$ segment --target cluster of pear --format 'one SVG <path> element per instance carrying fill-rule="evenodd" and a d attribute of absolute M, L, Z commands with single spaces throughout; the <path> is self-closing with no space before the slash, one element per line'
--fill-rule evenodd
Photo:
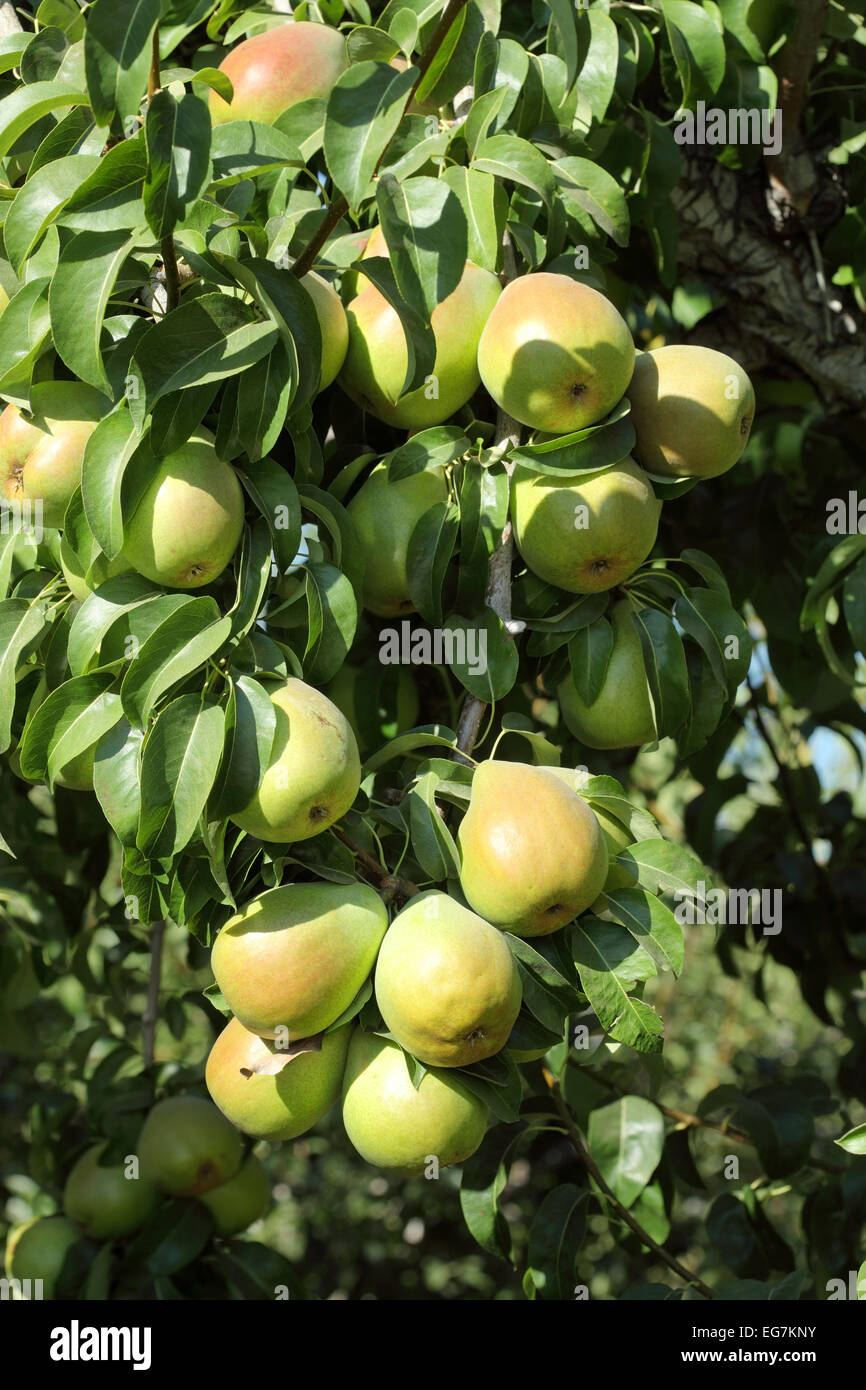
<path fill-rule="evenodd" d="M 342 1119 L 350 1141 L 366 1161 L 399 1175 L 419 1175 L 433 1157 L 441 1167 L 466 1159 L 479 1146 L 487 1126 L 486 1106 L 454 1069 L 472 1065 L 505 1049 L 522 1004 L 522 985 L 506 933 L 529 937 L 551 934 L 593 906 L 624 870 L 608 860 L 632 839 L 625 827 L 611 820 L 607 826 L 577 793 L 573 771 L 488 760 L 474 774 L 469 807 L 459 827 L 460 883 L 467 906 L 449 893 L 433 890 L 414 894 L 390 922 L 383 900 L 367 883 L 292 883 L 268 890 L 250 902 L 221 928 L 212 948 L 212 973 L 233 1016 L 216 1040 L 206 1066 L 206 1081 L 212 1099 L 232 1124 L 254 1138 L 281 1142 L 305 1133 L 342 1097 Z M 385 1032 L 371 1032 L 356 1023 L 356 1001 L 370 979 Z M 428 1069 L 415 1087 L 404 1052 Z M 513 1054 L 521 1062 L 542 1054 Z"/>
<path fill-rule="evenodd" d="M 10 1232 L 4 1261 L 7 1278 L 19 1280 L 43 1280 L 43 1298 L 52 1298 L 70 1248 L 85 1236 L 100 1242 L 131 1236 L 145 1225 L 165 1197 L 198 1199 L 212 1212 L 216 1233 L 224 1237 L 236 1235 L 264 1215 L 271 1200 L 270 1184 L 262 1163 L 252 1151 L 245 1156 L 241 1138 L 211 1102 L 194 1096 L 178 1096 L 158 1102 L 147 1115 L 138 1140 L 135 1173 L 128 1173 L 126 1162 L 102 1163 L 106 1141 L 90 1146 L 75 1162 L 66 1180 L 63 1193 L 63 1215 L 34 1218 Z"/>

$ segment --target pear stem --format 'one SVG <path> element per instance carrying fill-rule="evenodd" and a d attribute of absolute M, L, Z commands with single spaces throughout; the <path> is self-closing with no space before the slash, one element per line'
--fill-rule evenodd
<path fill-rule="evenodd" d="M 563 1100 L 559 1084 L 545 1067 L 544 1077 L 559 1115 L 566 1129 L 569 1140 L 580 1162 L 620 1218 L 632 1231 L 645 1246 L 649 1249 L 688 1285 L 695 1288 L 705 1299 L 715 1299 L 714 1291 L 658 1243 L 640 1224 L 628 1209 L 619 1200 L 608 1184 L 590 1153 L 583 1135 L 574 1121 Z"/>

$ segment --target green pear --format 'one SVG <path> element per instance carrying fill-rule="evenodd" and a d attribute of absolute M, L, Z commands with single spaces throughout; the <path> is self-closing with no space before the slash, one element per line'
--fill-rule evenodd
<path fill-rule="evenodd" d="M 501 292 L 499 280 L 493 273 L 468 262 L 457 288 L 434 309 L 430 320 L 436 344 L 436 355 L 432 371 L 425 383 L 401 397 L 409 360 L 405 334 L 398 314 L 376 287 L 370 284 L 348 305 L 349 347 L 339 383 L 353 400 L 385 423 L 408 430 L 425 428 L 445 421 L 470 399 L 480 384 L 476 355 L 481 332 Z"/>
<path fill-rule="evenodd" d="M 244 1028 L 238 1019 L 232 1019 L 216 1039 L 206 1064 L 206 1083 L 213 1101 L 234 1126 L 255 1138 L 276 1142 L 295 1138 L 307 1132 L 338 1100 L 351 1028 L 350 1023 L 322 1035 L 319 1046 L 289 1056 L 272 1042 Z"/>
<path fill-rule="evenodd" d="M 168 588 L 194 589 L 214 581 L 228 565 L 239 544 L 243 528 L 244 508 L 243 494 L 234 470 L 219 458 L 210 439 L 202 431 L 176 451 L 163 459 L 125 529 L 123 554 L 135 571 Z"/>
<path fill-rule="evenodd" d="M 322 360 L 319 390 L 323 390 L 334 381 L 342 367 L 348 347 L 348 324 L 344 307 L 340 298 L 329 282 L 315 272 L 310 271 L 299 281 L 311 298 L 318 318 L 322 341 Z"/>
<path fill-rule="evenodd" d="M 123 1163 L 101 1166 L 99 1160 L 106 1147 L 105 1143 L 100 1143 L 87 1150 L 78 1160 L 70 1172 L 65 1185 L 63 1200 L 66 1217 L 83 1227 L 88 1235 L 100 1241 L 130 1234 L 143 1226 L 158 1205 L 159 1197 L 156 1187 L 144 1176 L 127 1177 Z"/>
<path fill-rule="evenodd" d="M 580 476 L 555 477 L 517 468 L 512 491 L 511 513 L 518 550 L 531 571 L 543 580 L 569 592 L 585 594 L 608 590 L 628 578 L 647 557 L 655 544 L 661 507 L 647 475 L 629 457 L 613 467 Z"/>
<path fill-rule="evenodd" d="M 713 349 L 695 345 L 669 345 L 638 354 L 627 393 L 637 438 L 635 454 L 645 469 L 656 475 L 710 478 L 728 471 L 740 458 L 748 440 L 755 412 L 755 391 L 747 374 L 735 360 Z"/>
<path fill-rule="evenodd" d="M 220 65 L 220 71 L 227 75 L 233 85 L 233 97 L 230 103 L 215 91 L 210 91 L 209 102 L 214 126 L 230 121 L 255 121 L 271 125 L 284 110 L 304 100 L 327 97 L 348 63 L 345 36 L 325 24 L 298 21 L 272 28 L 246 39 L 232 49 Z"/>
<path fill-rule="evenodd" d="M 606 879 L 609 855 L 602 830 L 592 810 L 580 796 L 546 768 L 489 759 L 481 763 L 474 774 L 469 808 L 458 829 L 461 858 L 460 884 L 471 907 L 493 925 L 523 937 L 546 935 L 573 920 L 595 900 Z"/>
<path fill-rule="evenodd" d="M 567 276 L 549 272 L 538 272 L 515 279 L 507 286 L 487 320 L 478 345 L 478 366 L 484 385 L 499 407 L 516 420 L 536 430 L 562 435 L 585 428 L 604 418 L 623 396 L 631 379 L 635 350 L 628 326 L 613 304 L 603 294 Z"/>
<path fill-rule="evenodd" d="M 343 1086 L 343 1123 L 352 1145 L 368 1163 L 400 1176 L 422 1175 L 435 1158 L 439 1169 L 465 1160 L 480 1146 L 486 1132 L 487 1114 L 484 1103 L 452 1073 L 428 1069 L 415 1089 L 406 1058 L 396 1043 L 357 1028 L 350 1044 Z"/>
<path fill-rule="evenodd" d="M 587 706 L 579 695 L 570 676 L 560 685 L 557 692 L 564 722 L 573 736 L 589 747 L 601 749 L 626 748 L 657 741 L 654 713 L 647 684 L 642 646 L 632 619 L 632 605 L 625 599 L 614 605 L 610 613 L 614 634 L 614 643 L 603 685 L 595 701 Z"/>
<path fill-rule="evenodd" d="M 375 976 L 376 999 L 386 1026 L 401 1047 L 429 1066 L 464 1067 L 494 1054 L 504 1046 L 521 1006 L 522 989 L 517 968 L 506 939 L 490 924 L 440 891 L 428 891 L 414 897 L 392 922 L 380 949 Z"/>
<path fill-rule="evenodd" d="M 227 1181 L 238 1172 L 244 1150 L 240 1136 L 217 1107 L 205 1099 L 194 1096 L 175 1096 L 157 1103 L 148 1114 L 139 1137 L 138 1150 L 142 1175 L 162 1190 L 174 1196 L 198 1196 Z"/>
<path fill-rule="evenodd" d="M 356 739 L 344 715 L 322 692 L 296 678 L 290 678 L 270 692 L 276 715 L 276 726 L 270 760 L 254 797 L 243 811 L 230 817 L 237 825 L 262 840 L 280 843 L 302 841 L 325 831 L 350 809 L 360 786 L 360 759 Z"/>
<path fill-rule="evenodd" d="M 63 1268 L 68 1252 L 82 1237 L 81 1231 L 62 1215 L 32 1219 L 12 1231 L 7 1241 L 5 1261 L 5 1272 L 8 1279 L 42 1281 L 41 1297 L 47 1301 L 53 1298 L 57 1281 Z M 30 1298 L 38 1297 L 37 1292 L 31 1287 Z"/>
<path fill-rule="evenodd" d="M 86 445 L 106 407 L 105 397 L 82 382 L 42 382 L 34 395 L 38 401 L 38 410 L 28 419 L 16 406 L 8 405 L 0 417 L 0 489 L 3 499 L 11 503 L 41 503 L 43 527 L 62 528 L 67 505 L 80 483 L 83 458 Z"/>
<path fill-rule="evenodd" d="M 60 543 L 60 554 L 61 568 L 68 587 L 74 598 L 82 603 L 108 579 L 120 574 L 129 572 L 132 568 L 127 558 L 122 553 L 110 560 L 103 554 L 98 554 L 88 571 L 85 571 L 78 556 L 64 534 Z M 85 573 L 89 573 L 91 584 L 86 583 Z"/>
<path fill-rule="evenodd" d="M 337 884 L 322 881 L 311 883 L 292 883 L 268 890 L 248 904 L 221 929 L 213 945 L 211 961 L 215 979 L 230 1009 L 247 1029 L 267 1037 L 307 1038 L 328 1028 L 351 1003 L 371 971 L 388 925 L 388 913 L 381 897 L 365 883 Z"/>
<path fill-rule="evenodd" d="M 247 1157 L 236 1175 L 226 1183 L 202 1195 L 199 1199 L 213 1214 L 217 1232 L 220 1236 L 227 1237 L 238 1234 L 263 1216 L 269 1207 L 271 1199 L 271 1188 L 267 1174 L 260 1160 L 252 1152 Z"/>
<path fill-rule="evenodd" d="M 420 518 L 436 504 L 447 500 L 448 492 L 443 470 L 437 467 L 418 472 L 395 482 L 388 481 L 386 465 L 380 464 L 373 471 L 349 503 L 347 510 L 358 536 L 365 559 L 364 606 L 378 616 L 396 616 L 414 612 L 415 608 L 410 598 L 407 571 L 408 546 L 413 531 Z"/>

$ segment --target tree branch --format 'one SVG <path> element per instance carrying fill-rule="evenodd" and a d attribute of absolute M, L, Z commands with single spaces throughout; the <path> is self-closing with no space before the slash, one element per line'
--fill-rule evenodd
<path fill-rule="evenodd" d="M 158 921 L 152 924 L 151 933 L 151 959 L 145 1010 L 142 1017 L 142 1031 L 144 1062 L 146 1067 L 150 1067 L 154 1062 L 155 1036 L 159 1013 L 159 999 L 165 926 L 165 921 Z"/>
<path fill-rule="evenodd" d="M 815 191 L 816 177 L 814 163 L 804 152 L 802 132 L 800 124 L 808 93 L 808 81 L 824 26 L 830 0 L 800 0 L 795 9 L 796 18 L 793 30 L 777 57 L 775 67 L 779 88 L 778 99 L 782 130 L 782 147 L 778 154 L 765 156 L 765 164 L 770 181 L 772 194 L 782 220 L 793 217 L 801 217 L 806 213 Z"/>
<path fill-rule="evenodd" d="M 714 1291 L 651 1237 L 631 1213 L 619 1200 L 608 1184 L 588 1150 L 584 1137 L 572 1118 L 562 1098 L 560 1087 L 551 1074 L 545 1069 L 544 1076 L 558 1113 L 565 1126 L 569 1140 L 580 1162 L 619 1216 L 645 1246 L 649 1249 L 688 1285 L 695 1288 L 705 1299 L 715 1299 Z"/>
<path fill-rule="evenodd" d="M 169 235 L 161 241 L 161 252 L 165 273 L 166 299 L 165 313 L 169 313 L 178 306 L 180 295 L 180 277 L 174 240 L 173 235 Z"/>
<path fill-rule="evenodd" d="M 291 266 L 291 272 L 299 279 L 312 268 L 319 252 L 326 243 L 336 227 L 349 210 L 349 203 L 341 193 L 329 206 L 324 219 L 303 251 Z M 441 18 L 427 45 L 417 61 L 418 74 L 405 102 L 408 107 L 456 18 L 469 0 L 449 0 Z M 374 177 L 377 173 L 394 137 L 392 136 L 386 145 L 375 166 Z"/>
<path fill-rule="evenodd" d="M 343 831 L 333 825 L 331 831 L 355 856 L 360 866 L 377 882 L 384 898 L 388 901 L 395 897 L 409 898 L 421 893 L 419 887 L 411 881 L 391 874 L 389 870 L 381 865 L 379 861 L 358 845 Z"/>
<path fill-rule="evenodd" d="M 14 33 L 25 32 L 13 4 L 6 0 L 0 6 L 0 40 Z"/>

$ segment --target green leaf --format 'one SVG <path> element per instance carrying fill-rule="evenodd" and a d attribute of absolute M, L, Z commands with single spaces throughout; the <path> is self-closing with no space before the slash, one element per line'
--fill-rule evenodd
<path fill-rule="evenodd" d="M 688 0 L 661 0 L 661 7 L 673 56 L 683 89 L 682 106 L 689 107 L 697 97 L 708 99 L 720 88 L 725 70 L 725 49 L 723 36 L 718 25 L 708 10 Z"/>
<path fill-rule="evenodd" d="M 219 651 L 231 634 L 231 617 L 220 615 L 216 602 L 207 595 L 189 599 L 151 632 L 130 664 L 120 689 L 124 712 L 132 724 L 143 727 L 159 699 L 172 686 L 197 670 Z"/>
<path fill-rule="evenodd" d="M 569 665 L 573 682 L 582 701 L 590 706 L 597 700 L 605 681 L 614 644 L 613 628 L 605 616 L 601 616 L 585 626 L 578 629 L 568 644 Z"/>
<path fill-rule="evenodd" d="M 279 331 L 275 324 L 258 316 L 255 311 L 238 299 L 219 293 L 212 293 L 185 302 L 147 330 L 138 344 L 130 365 L 129 405 L 134 421 L 140 426 L 148 412 L 162 396 L 186 387 L 224 379 L 242 371 L 268 353 L 278 339 Z"/>
<path fill-rule="evenodd" d="M 547 0 L 559 38 L 566 65 L 567 75 L 566 80 L 568 91 L 572 88 L 577 78 L 580 63 L 575 8 L 572 0 Z"/>
<path fill-rule="evenodd" d="M 452 613 L 443 624 L 443 640 L 451 649 L 446 648 L 448 666 L 466 690 L 488 704 L 504 698 L 516 684 L 519 668 L 519 653 L 514 640 L 497 614 L 487 606 L 481 616 L 471 620 Z"/>
<path fill-rule="evenodd" d="M 603 122 L 614 93 L 619 59 L 619 35 L 615 24 L 608 14 L 594 6 L 579 17 L 580 27 L 585 36 L 583 40 L 586 45 L 586 56 L 580 70 L 579 92 L 587 103 L 596 122 Z"/>
<path fill-rule="evenodd" d="M 660 1052 L 663 1044 L 663 1022 L 650 1006 L 630 995 L 628 987 L 656 973 L 656 967 L 649 955 L 620 925 L 585 916 L 570 929 L 570 940 L 582 987 L 601 1024 L 612 1038 L 643 1052 Z"/>
<path fill-rule="evenodd" d="M 472 168 L 485 171 L 499 178 L 516 182 L 529 188 L 539 196 L 548 208 L 552 207 L 556 193 L 556 182 L 551 166 L 542 153 L 527 141 L 511 134 L 494 135 L 483 141 L 476 151 L 472 161 Z"/>
<path fill-rule="evenodd" d="M 293 396 L 297 388 L 297 356 L 294 352 L 290 355 L 283 341 L 278 341 L 267 356 L 245 370 L 238 379 L 237 418 L 238 439 L 249 459 L 254 462 L 263 458 L 274 446 L 283 428 Z M 188 390 L 181 393 L 181 397 L 188 395 Z"/>
<path fill-rule="evenodd" d="M 737 689 L 747 672 L 752 652 L 752 643 L 746 625 L 726 596 L 713 589 L 695 588 L 676 600 L 673 611 L 676 621 L 686 634 L 693 638 L 707 657 L 711 670 L 728 697 L 732 699 Z"/>
<path fill-rule="evenodd" d="M 422 776 L 411 790 L 402 805 L 407 813 L 413 851 L 427 877 L 435 882 L 441 882 L 451 876 L 458 877 L 460 862 L 457 847 L 436 806 L 435 792 L 440 780 L 436 773 L 431 772 Z"/>
<path fill-rule="evenodd" d="M 559 159 L 553 166 L 565 205 L 572 204 L 589 215 L 593 222 L 623 248 L 629 244 L 630 217 L 625 195 L 619 183 L 607 170 L 590 160 L 576 156 Z"/>
<path fill-rule="evenodd" d="M 31 174 L 12 202 L 3 225 L 3 235 L 7 256 L 16 273 L 20 273 L 21 267 L 38 245 L 48 227 L 81 184 L 101 163 L 99 157 L 79 154 L 58 159 Z"/>
<path fill-rule="evenodd" d="M 140 757 L 143 731 L 132 727 L 126 719 L 120 719 L 98 742 L 94 763 L 94 790 L 104 815 L 122 844 L 127 847 L 134 845 L 140 817 L 141 799 Z"/>
<path fill-rule="evenodd" d="M 389 482 L 396 482 L 434 465 L 444 466 L 462 456 L 470 448 L 470 441 L 459 426 L 440 425 L 418 432 L 397 448 L 384 456 L 383 461 L 387 468 Z"/>
<path fill-rule="evenodd" d="M 346 575 L 332 565 L 319 563 L 307 563 L 304 568 L 309 622 L 307 644 L 304 656 L 304 678 L 318 687 L 332 679 L 343 665 L 352 645 L 358 621 L 358 607 L 353 587 Z"/>
<path fill-rule="evenodd" d="M 30 719 L 21 746 L 21 769 L 25 776 L 38 779 L 48 776 L 51 783 L 64 765 L 95 742 L 117 722 L 121 715 L 117 692 L 110 690 L 116 679 L 112 672 L 94 672 L 72 678 L 48 694 Z"/>
<path fill-rule="evenodd" d="M 616 921 L 620 923 L 647 952 L 662 970 L 671 970 L 676 977 L 680 974 L 684 963 L 684 936 L 682 927 L 668 907 L 657 898 L 639 887 L 625 886 L 604 894 L 606 907 Z"/>
<path fill-rule="evenodd" d="M 456 289 L 463 275 L 468 252 L 466 218 L 457 195 L 441 180 L 425 177 L 410 178 L 399 181 L 391 175 L 383 174 L 377 183 L 376 198 L 381 228 L 385 235 L 398 288 L 404 299 L 418 312 L 430 316 L 436 307 Z"/>
<path fill-rule="evenodd" d="M 85 447 L 82 469 L 82 494 L 88 525 L 107 557 L 114 558 L 121 552 L 123 541 L 123 517 L 121 503 L 121 490 L 127 464 L 141 444 L 142 438 L 125 403 L 121 402 L 109 415 L 98 422 Z"/>
<path fill-rule="evenodd" d="M 648 838 L 627 847 L 621 854 L 622 862 L 637 874 L 639 883 L 651 893 L 673 893 L 690 898 L 696 894 L 698 884 L 712 877 L 691 851 L 660 838 Z"/>
<path fill-rule="evenodd" d="M 110 395 L 111 391 L 100 349 L 100 341 L 106 308 L 122 265 L 132 249 L 136 239 L 125 231 L 97 232 L 88 231 L 77 234 L 63 248 L 49 291 L 49 306 L 55 347 L 62 360 L 77 377 Z"/>
<path fill-rule="evenodd" d="M 23 655 L 47 627 L 47 606 L 42 602 L 30 603 L 23 599 L 14 598 L 0 604 L 0 752 L 4 752 L 11 746 L 11 724 L 15 702 L 16 671 Z"/>
<path fill-rule="evenodd" d="M 529 1235 L 527 1258 L 528 1271 L 537 1292 L 542 1299 L 570 1301 L 574 1298 L 575 1268 L 577 1257 L 586 1233 L 586 1209 L 589 1193 L 571 1184 L 562 1184 L 545 1195 L 534 1217 Z"/>
<path fill-rule="evenodd" d="M 509 1227 L 499 1208 L 499 1200 L 506 1185 L 509 1159 L 511 1152 L 521 1137 L 522 1131 L 503 1148 L 502 1131 L 498 1128 L 486 1136 L 481 1146 L 462 1166 L 460 1193 L 461 1208 L 467 1228 L 481 1247 L 501 1259 L 509 1260 L 511 1252 L 511 1240 Z"/>
<path fill-rule="evenodd" d="M 138 848 L 153 858 L 169 858 L 184 848 L 193 837 L 214 783 L 222 754 L 225 731 L 225 713 L 218 705 L 203 704 L 201 695 L 191 694 L 174 700 L 160 713 L 144 742 L 141 762 L 142 813 L 137 839 Z"/>
<path fill-rule="evenodd" d="M 587 1139 L 590 1152 L 611 1189 L 624 1206 L 631 1207 L 646 1186 L 661 1161 L 664 1139 L 664 1121 L 661 1111 L 649 1101 L 637 1096 L 629 1095 L 592 1111 L 589 1118 Z"/>
<path fill-rule="evenodd" d="M 169 608 L 189 599 L 186 595 L 158 595 L 153 584 L 134 572 L 116 576 L 101 585 L 98 592 L 92 593 L 80 607 L 73 620 L 68 637 L 67 658 L 73 675 L 83 674 L 98 655 L 103 640 L 116 623 L 131 619 L 138 608 L 155 603 L 161 604 L 168 600 Z"/>
<path fill-rule="evenodd" d="M 422 385 L 435 366 L 436 350 L 435 336 L 428 316 L 419 313 L 405 301 L 399 291 L 390 261 L 383 257 L 372 257 L 363 261 L 363 273 L 376 287 L 394 309 L 400 319 L 407 347 L 407 371 L 401 390 L 401 395 Z"/>
<path fill-rule="evenodd" d="M 154 30 L 161 17 L 161 0 L 96 0 L 88 11 L 84 42 L 85 71 L 89 101 L 98 124 L 108 126 L 116 115 L 122 121 L 137 114 L 146 89 L 151 60 L 151 42 Z"/>
<path fill-rule="evenodd" d="M 645 607 L 633 612 L 632 618 L 640 638 L 658 738 L 676 734 L 688 718 L 690 710 L 688 673 L 682 641 L 671 618 L 658 610 Z"/>
<path fill-rule="evenodd" d="M 418 520 L 409 539 L 407 555 L 407 572 L 410 597 L 414 606 L 432 626 L 441 625 L 443 613 L 443 592 L 446 572 L 454 551 L 459 531 L 459 514 L 456 505 L 450 501 L 433 504 Z"/>
<path fill-rule="evenodd" d="M 340 76 L 327 101 L 324 136 L 324 154 L 330 175 L 353 209 L 358 208 L 369 194 L 374 171 L 403 115 L 417 72 L 412 66 L 399 74 L 385 62 L 363 62 L 351 66 Z"/>
<path fill-rule="evenodd" d="M 490 174 L 482 170 L 455 164 L 447 167 L 442 174 L 442 179 L 453 191 L 461 203 L 467 223 L 467 258 L 482 268 L 495 272 L 499 264 L 508 203 L 504 187 Z"/>
<path fill-rule="evenodd" d="M 6 399 L 25 409 L 29 409 L 30 384 L 33 367 L 50 333 L 50 318 L 48 302 L 49 278 L 41 277 L 27 283 L 13 295 L 0 317 L 0 391 Z"/>
<path fill-rule="evenodd" d="M 238 470 L 238 475 L 245 489 L 267 522 L 270 530 L 278 568 L 282 574 L 293 564 L 298 554 L 302 532 L 301 503 L 297 488 L 290 474 L 269 458 L 263 458 L 246 471 Z"/>
<path fill-rule="evenodd" d="M 75 91 L 62 82 L 51 81 L 45 82 L 40 81 L 19 88 L 0 100 L 0 157 L 5 156 L 20 137 L 38 121 L 58 108 L 86 105 L 88 100 L 84 93 Z"/>
<path fill-rule="evenodd" d="M 86 178 L 68 200 L 58 217 L 60 225 L 81 231 L 105 232 L 144 227 L 145 216 L 141 199 L 147 167 L 147 154 L 143 133 L 139 132 L 135 137 L 120 142 L 101 156 L 98 168 Z"/>
<path fill-rule="evenodd" d="M 275 708 L 265 688 L 251 676 L 241 675 L 232 685 L 232 699 L 226 721 L 226 740 L 224 760 L 217 784 L 215 797 L 211 810 L 212 819 L 220 820 L 245 809 L 254 797 L 269 762 L 276 728 Z"/>
<path fill-rule="evenodd" d="M 228 187 L 248 178 L 289 167 L 304 167 L 304 159 L 296 143 L 279 129 L 258 122 L 246 121 L 231 121 L 213 128 L 211 147 L 211 156 L 213 163 L 213 181 L 223 187 Z"/>
<path fill-rule="evenodd" d="M 848 1152 L 860 1156 L 866 1155 L 866 1124 L 862 1124 L 848 1131 L 842 1136 L 834 1141 L 839 1146 Z"/>
<path fill-rule="evenodd" d="M 187 208 L 203 191 L 209 181 L 210 167 L 211 120 L 207 105 L 200 97 L 187 93 L 178 100 L 167 91 L 156 92 L 149 104 L 145 128 L 148 168 L 143 190 L 144 209 L 148 224 L 155 237 L 161 240 L 171 234 L 183 219 Z"/>

